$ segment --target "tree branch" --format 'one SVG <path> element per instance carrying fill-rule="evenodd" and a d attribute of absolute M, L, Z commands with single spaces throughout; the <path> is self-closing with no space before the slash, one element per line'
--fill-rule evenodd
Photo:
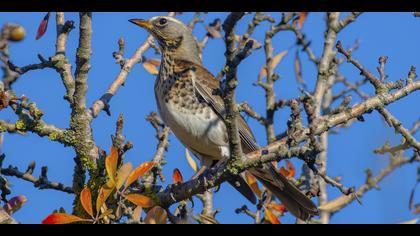
<path fill-rule="evenodd" d="M 137 63 L 141 62 L 144 54 L 151 46 L 153 42 L 153 36 L 149 35 L 145 42 L 139 47 L 131 58 L 124 60 L 122 67 L 120 72 L 116 78 L 112 83 L 104 95 L 100 99 L 95 101 L 90 109 L 93 117 L 96 118 L 102 110 L 106 111 L 108 115 L 110 115 L 109 104 L 112 98 L 118 90 L 125 82 L 129 73 L 130 73 L 132 69 Z M 170 12 L 167 16 L 175 16 L 175 12 Z"/>
<path fill-rule="evenodd" d="M 406 96 L 415 91 L 420 90 L 420 81 L 415 81 L 405 87 L 398 90 L 393 93 L 373 97 L 346 110 L 338 114 L 332 115 L 327 115 L 320 117 L 320 122 L 316 123 L 313 129 L 314 131 L 313 135 L 319 135 L 337 126 L 345 123 L 352 119 L 356 118 L 377 108 L 385 106 L 398 100 Z M 157 194 L 159 199 L 159 204 L 163 206 L 169 206 L 177 202 L 187 199 L 196 194 L 202 193 L 206 190 L 222 183 L 231 177 L 227 170 L 226 172 L 225 166 L 222 165 L 217 168 L 213 168 L 199 178 L 183 183 L 172 188 L 168 188 L 164 191 Z M 250 153 L 240 158 L 241 162 L 237 166 L 238 173 L 250 168 L 260 165 L 264 163 L 286 159 L 293 157 L 298 157 L 305 156 L 304 154 L 309 151 L 307 147 L 301 147 L 289 149 L 287 142 L 288 137 L 284 138 L 258 150 Z M 300 143 L 308 139 L 309 129 L 303 131 L 295 135 L 295 142 Z"/>
<path fill-rule="evenodd" d="M 10 166 L 7 168 L 2 168 L 3 158 L 0 158 L 0 173 L 5 176 L 10 176 L 14 177 L 33 183 L 35 188 L 42 189 L 51 189 L 61 191 L 67 193 L 73 194 L 74 192 L 72 188 L 70 187 L 66 187 L 64 184 L 56 182 L 52 182 L 48 180 L 47 176 L 47 172 L 48 168 L 46 167 L 42 167 L 42 172 L 39 178 L 34 177 L 32 174 L 35 168 L 35 161 L 30 164 L 25 172 L 19 171 L 17 167 Z"/>

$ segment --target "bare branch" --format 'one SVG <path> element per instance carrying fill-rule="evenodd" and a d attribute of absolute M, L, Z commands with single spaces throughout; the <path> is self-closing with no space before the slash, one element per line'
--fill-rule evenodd
<path fill-rule="evenodd" d="M 225 103 L 226 113 L 225 123 L 228 131 L 229 141 L 230 155 L 228 163 L 230 165 L 236 161 L 240 156 L 242 152 L 241 143 L 238 130 L 238 125 L 237 120 L 239 116 L 239 111 L 235 97 L 235 90 L 238 83 L 236 75 L 237 71 L 237 67 L 242 60 L 249 54 L 250 48 L 248 47 L 241 52 L 239 52 L 235 44 L 235 35 L 234 28 L 237 23 L 245 14 L 244 12 L 239 12 L 235 13 L 231 13 L 226 19 L 223 24 L 223 29 L 225 32 L 225 40 L 226 50 L 225 54 L 226 58 L 226 68 L 225 66 L 226 75 L 225 88 L 223 92 L 224 94 L 223 98 Z M 244 51 L 243 55 L 240 54 Z"/>
<path fill-rule="evenodd" d="M 358 117 L 377 108 L 385 106 L 402 98 L 415 91 L 420 90 L 420 81 L 416 81 L 391 94 L 386 94 L 370 98 L 362 103 L 355 105 L 351 108 L 338 114 L 330 116 L 325 116 L 320 118 L 321 122 L 315 124 L 313 135 L 319 135 L 336 126 L 343 124 L 350 120 Z M 202 193 L 206 190 L 220 184 L 228 179 L 230 174 L 225 170 L 225 166 L 222 165 L 217 168 L 211 168 L 208 172 L 197 179 L 189 181 L 166 190 L 158 194 L 159 202 L 162 206 L 168 206 L 174 203 L 187 199 L 196 194 Z M 294 157 L 303 157 L 309 151 L 313 151 L 306 147 L 294 148 L 289 149 L 287 142 L 288 138 L 286 137 L 258 150 L 247 154 L 246 157 L 240 158 L 240 163 L 236 165 L 239 172 L 255 166 L 259 166 L 263 163 L 282 160 Z M 308 139 L 309 130 L 305 129 L 304 131 L 295 136 L 296 142 L 300 143 Z"/>
<path fill-rule="evenodd" d="M 47 175 L 47 167 L 42 167 L 42 172 L 39 178 L 36 177 L 32 175 L 33 172 L 35 168 L 35 161 L 30 164 L 25 172 L 19 171 L 17 167 L 10 166 L 7 168 L 1 168 L 3 161 L 4 160 L 0 158 L 0 173 L 5 176 L 12 176 L 29 182 L 33 183 L 35 188 L 42 189 L 51 189 L 61 191 L 67 193 L 73 194 L 74 192 L 72 188 L 70 187 L 66 187 L 64 184 L 56 182 L 52 182 L 48 180 Z"/>
<path fill-rule="evenodd" d="M 409 130 L 404 127 L 401 122 L 396 118 L 386 109 L 382 107 L 381 107 L 377 109 L 378 111 L 384 118 L 390 127 L 393 127 L 397 133 L 400 133 L 404 138 L 406 143 L 416 149 L 419 154 L 420 152 L 420 142 L 417 141 L 415 137 L 411 134 Z"/>
<path fill-rule="evenodd" d="M 110 86 L 106 92 L 100 99 L 95 101 L 90 109 L 93 117 L 95 118 L 99 115 L 100 111 L 105 110 L 110 116 L 109 107 L 109 103 L 114 95 L 115 95 L 117 91 L 125 82 L 128 75 L 131 71 L 134 66 L 142 60 L 144 54 L 151 46 L 153 42 L 153 36 L 149 35 L 145 42 L 139 47 L 131 58 L 124 60 L 124 64 L 123 64 L 120 72 L 116 78 Z M 171 12 L 167 15 L 171 16 L 175 16 L 175 12 Z"/>
<path fill-rule="evenodd" d="M 383 181 L 388 175 L 392 173 L 397 169 L 403 166 L 412 162 L 411 158 L 395 157 L 391 160 L 389 165 L 384 169 L 376 176 L 371 175 L 370 170 L 368 176 L 364 185 L 360 186 L 354 194 L 348 195 L 343 195 L 327 203 L 319 208 L 332 213 L 334 213 L 342 209 L 347 206 L 355 200 L 362 197 L 365 193 L 372 189 L 376 189 L 379 183 Z"/>

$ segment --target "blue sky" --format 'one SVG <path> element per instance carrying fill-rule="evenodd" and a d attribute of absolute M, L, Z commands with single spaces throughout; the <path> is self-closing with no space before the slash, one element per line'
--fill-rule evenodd
<path fill-rule="evenodd" d="M 361 47 L 352 55 L 375 74 L 379 56 L 385 55 L 389 57 L 386 67 L 386 72 L 391 80 L 405 79 L 411 65 L 420 66 L 420 20 L 409 13 L 366 13 L 339 34 L 338 38 L 346 48 L 359 39 Z M 99 146 L 108 151 L 111 144 L 110 136 L 115 130 L 115 122 L 119 114 L 123 113 L 125 117 L 124 135 L 136 145 L 127 154 L 127 160 L 137 165 L 152 158 L 156 143 L 154 130 L 143 117 L 156 109 L 153 91 L 154 76 L 147 73 L 141 65 L 137 65 L 129 75 L 125 87 L 121 88 L 111 102 L 111 118 L 103 113 L 93 122 L 94 138 Z M 339 135 L 330 135 L 328 174 L 332 176 L 343 176 L 343 183 L 347 186 L 358 186 L 364 183 L 365 177 L 364 170 L 371 167 L 376 175 L 387 163 L 388 156 L 374 155 L 373 150 L 388 140 L 396 145 L 401 137 L 395 135 L 393 130 L 387 126 L 376 112 L 365 116 L 365 123 L 355 122 L 350 129 L 341 129 Z M 112 52 L 116 51 L 118 38 L 124 37 L 126 44 L 126 57 L 130 57 L 147 36 L 145 31 L 126 21 L 132 18 L 146 18 L 167 13 L 93 13 L 93 43 L 92 68 L 89 75 L 88 105 L 100 97 L 119 72 L 119 66 L 114 63 Z M 408 209 L 408 198 L 416 179 L 416 166 L 407 166 L 396 171 L 381 183 L 381 191 L 373 190 L 362 197 L 363 205 L 354 203 L 332 217 L 331 223 L 397 223 L 415 218 Z M 24 170 L 32 160 L 38 164 L 34 175 L 39 175 L 41 166 L 49 166 L 49 179 L 71 185 L 74 150 L 32 134 L 23 137 L 19 135 L 5 135 L 3 151 L 7 154 L 5 165 L 12 164 Z M 65 91 L 57 72 L 50 70 L 28 72 L 13 86 L 18 95 L 25 95 L 45 111 L 44 121 L 63 128 L 68 127 L 70 110 L 63 96 Z M 45 13 L 1 13 L 0 24 L 11 22 L 22 24 L 28 33 L 24 41 L 12 44 L 11 59 L 18 66 L 37 62 L 37 53 L 47 57 L 54 54 L 55 28 L 53 14 L 46 34 L 38 42 L 34 39 L 38 25 Z M 37 190 L 29 183 L 9 177 L 13 184 L 13 195 L 25 195 L 29 198 L 25 206 L 15 214 L 16 219 L 24 223 L 38 223 L 55 209 L 62 207 L 71 211 L 72 195 L 50 190 Z M 284 31 L 273 39 L 275 53 L 289 49 L 288 54 L 275 70 L 281 76 L 275 87 L 278 98 L 292 98 L 299 95 L 299 86 L 295 81 L 293 61 L 296 48 L 294 34 Z M 237 101 L 248 101 L 259 113 L 264 113 L 264 95 L 261 88 L 253 86 L 264 60 L 264 50 L 257 50 L 240 65 L 238 75 L 240 83 L 237 92 Z M 216 219 L 225 223 L 252 223 L 251 219 L 244 215 L 236 215 L 234 210 L 247 203 L 245 199 L 228 185 L 224 185 L 215 196 L 214 206 L 222 210 Z M 310 13 L 302 31 L 312 42 L 311 46 L 316 56 L 321 56 L 325 26 L 325 13 Z M 179 168 L 186 179 L 193 174 L 184 156 L 184 149 L 174 135 L 170 137 L 171 142 L 164 173 L 169 180 L 174 168 Z M 419 118 L 420 93 L 416 93 L 390 106 L 390 110 L 408 127 Z M 203 53 L 203 63 L 213 74 L 217 74 L 225 63 L 223 40 L 210 40 Z M 311 91 L 316 80 L 316 67 L 307 60 L 306 54 L 300 54 L 303 67 L 303 76 Z M 78 40 L 78 30 L 73 30 L 68 39 L 67 55 L 73 64 Z M 276 133 L 284 132 L 289 113 L 286 109 L 276 113 Z M 340 70 L 351 82 L 363 79 L 354 67 L 345 63 Z M 266 144 L 264 128 L 253 120 L 248 119 L 260 145 Z M 203 18 L 207 24 L 217 18 L 224 19 L 228 13 L 210 13 Z M 265 23 L 255 31 L 254 37 L 263 42 L 264 31 L 270 26 Z M 238 32 L 244 32 L 252 16 L 248 15 L 238 24 Z M 9 109 L 0 111 L 0 119 L 17 120 Z M 200 40 L 205 34 L 204 24 L 198 24 L 194 32 Z M 193 13 L 186 13 L 178 17 L 186 23 L 192 18 Z M 338 190 L 329 188 L 330 199 L 341 195 Z M 78 13 L 67 13 L 65 18 L 78 21 Z M 363 89 L 372 95 L 373 89 L 367 84 Z M 285 216 L 283 222 L 293 222 L 291 216 Z M 145 56 L 158 58 L 150 50 Z M 280 13 L 270 13 L 278 21 Z M 357 96 L 353 96 L 353 103 L 361 101 Z M 301 162 L 294 160 L 295 165 L 300 168 Z M 342 87 L 337 86 L 333 91 L 339 91 Z M 420 200 L 417 193 L 416 200 Z"/>

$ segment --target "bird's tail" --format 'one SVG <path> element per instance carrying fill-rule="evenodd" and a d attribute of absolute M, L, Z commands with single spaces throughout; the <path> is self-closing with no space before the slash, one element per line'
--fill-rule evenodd
<path fill-rule="evenodd" d="M 290 183 L 287 178 L 280 174 L 274 167 L 271 163 L 266 163 L 268 164 L 264 164 L 263 168 L 254 168 L 249 170 L 251 174 L 252 174 L 270 191 L 285 205 L 286 209 L 290 212 L 296 217 L 300 219 L 305 221 L 309 220 L 311 216 L 318 215 L 318 210 L 316 205 L 295 186 Z"/>

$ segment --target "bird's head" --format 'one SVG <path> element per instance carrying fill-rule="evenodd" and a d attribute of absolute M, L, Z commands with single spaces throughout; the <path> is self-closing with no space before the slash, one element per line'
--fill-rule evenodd
<path fill-rule="evenodd" d="M 129 21 L 134 24 L 139 26 L 147 30 L 158 41 L 159 45 L 163 52 L 171 52 L 182 59 L 190 60 L 196 63 L 201 63 L 201 59 L 199 57 L 198 45 L 194 37 L 193 37 L 191 29 L 182 22 L 175 18 L 166 16 L 155 16 L 148 20 L 140 19 L 130 19 Z"/>

